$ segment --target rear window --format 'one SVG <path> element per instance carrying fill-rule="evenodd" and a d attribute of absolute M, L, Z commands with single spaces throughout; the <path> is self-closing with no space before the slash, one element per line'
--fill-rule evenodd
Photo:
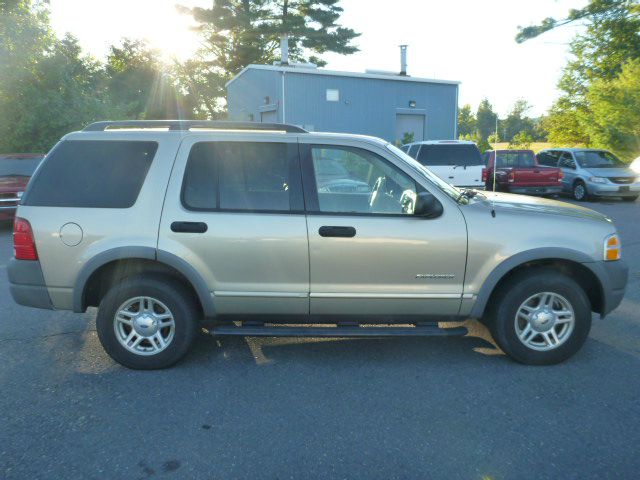
<path fill-rule="evenodd" d="M 536 166 L 534 152 L 497 152 L 497 168 L 532 167 Z"/>
<path fill-rule="evenodd" d="M 11 176 L 22 176 L 29 177 L 33 174 L 43 157 L 25 158 L 5 158 L 0 155 L 0 177 Z"/>
<path fill-rule="evenodd" d="M 81 207 L 88 208 L 129 208 L 135 203 L 158 146 L 156 142 L 130 141 L 64 141 L 56 146 L 32 180 L 22 203 L 31 206 Z"/>
<path fill-rule="evenodd" d="M 467 144 L 426 144 L 421 147 L 417 160 L 423 165 L 428 166 L 469 166 L 482 165 L 481 155 L 478 149 L 475 145 Z"/>

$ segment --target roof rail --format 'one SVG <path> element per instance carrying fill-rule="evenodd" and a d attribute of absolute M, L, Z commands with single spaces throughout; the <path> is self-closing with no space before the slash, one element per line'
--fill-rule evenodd
<path fill-rule="evenodd" d="M 293 125 L 274 123 L 247 122 L 225 121 L 195 120 L 127 120 L 125 121 L 103 121 L 91 123 L 84 128 L 83 131 L 100 131 L 122 129 L 141 129 L 164 128 L 174 131 L 186 131 L 197 128 L 223 130 L 254 130 L 283 131 L 289 133 L 308 133 L 305 129 Z"/>

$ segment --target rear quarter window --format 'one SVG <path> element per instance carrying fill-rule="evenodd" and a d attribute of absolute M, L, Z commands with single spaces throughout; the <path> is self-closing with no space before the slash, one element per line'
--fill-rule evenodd
<path fill-rule="evenodd" d="M 482 165 L 482 159 L 479 150 L 475 145 L 469 144 L 428 144 L 421 147 L 417 160 L 423 165 L 428 166 L 473 166 Z"/>
<path fill-rule="evenodd" d="M 23 205 L 36 206 L 102 208 L 130 208 L 136 201 L 158 147 L 157 142 L 135 141 L 90 141 L 70 140 L 59 143 L 47 157 L 43 164 L 31 181 L 22 203 Z"/>

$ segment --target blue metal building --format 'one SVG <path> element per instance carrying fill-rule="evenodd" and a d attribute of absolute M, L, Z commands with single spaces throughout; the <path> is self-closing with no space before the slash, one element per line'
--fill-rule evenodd
<path fill-rule="evenodd" d="M 326 70 L 307 65 L 249 65 L 226 84 L 229 119 L 241 121 L 278 122 L 300 125 L 311 131 L 330 131 L 372 135 L 394 142 L 402 139 L 405 133 L 413 133 L 415 140 L 457 139 L 457 102 L 459 82 L 420 78 L 383 72 L 352 73 Z"/>

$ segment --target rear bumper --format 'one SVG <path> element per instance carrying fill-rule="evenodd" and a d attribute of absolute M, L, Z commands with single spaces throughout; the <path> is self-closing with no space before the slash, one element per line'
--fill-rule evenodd
<path fill-rule="evenodd" d="M 540 194 L 542 195 L 547 194 L 557 194 L 562 193 L 563 189 L 561 185 L 556 186 L 508 186 L 509 193 L 523 194 L 527 194 L 531 195 Z"/>
<path fill-rule="evenodd" d="M 54 309 L 44 279 L 39 261 L 31 261 L 11 259 L 7 268 L 10 285 L 10 292 L 15 302 L 21 305 L 31 307 L 45 309 Z"/>

